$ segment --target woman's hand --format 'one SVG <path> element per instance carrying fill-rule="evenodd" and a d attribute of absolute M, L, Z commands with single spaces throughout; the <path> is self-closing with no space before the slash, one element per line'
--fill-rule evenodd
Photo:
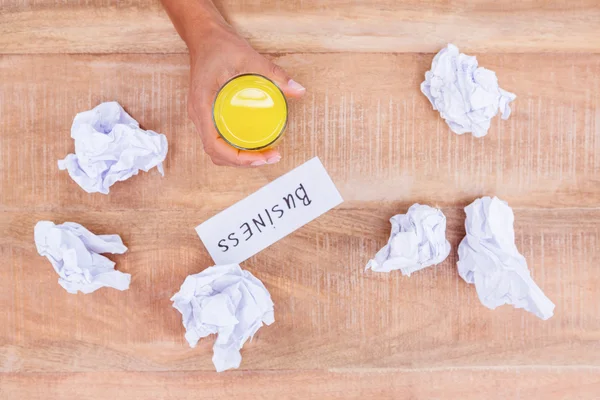
<path fill-rule="evenodd" d="M 188 112 L 201 136 L 205 150 L 215 164 L 233 166 L 257 166 L 276 163 L 282 158 L 277 151 L 272 149 L 261 152 L 242 151 L 232 147 L 221 138 L 215 128 L 212 117 L 212 106 L 220 87 L 233 77 L 245 73 L 256 73 L 267 77 L 277 84 L 287 97 L 300 97 L 305 93 L 305 89 L 289 77 L 286 72 L 259 54 L 227 24 L 211 0 L 161 0 L 164 6 L 180 35 L 187 44 L 190 54 L 191 67 Z"/>
<path fill-rule="evenodd" d="M 300 97 L 305 93 L 305 89 L 290 78 L 284 70 L 271 62 L 255 51 L 244 39 L 239 36 L 228 26 L 218 25 L 212 29 L 194 48 L 190 48 L 191 70 L 190 87 L 188 101 L 188 113 L 201 135 L 205 150 L 215 165 L 238 166 L 257 166 L 276 163 L 280 160 L 281 156 L 276 150 L 272 149 L 261 152 L 245 151 L 239 150 L 226 143 L 216 130 L 212 117 L 212 111 L 213 103 L 219 90 L 230 78 L 243 73 L 256 73 L 267 77 L 277 84 L 287 97 Z"/>

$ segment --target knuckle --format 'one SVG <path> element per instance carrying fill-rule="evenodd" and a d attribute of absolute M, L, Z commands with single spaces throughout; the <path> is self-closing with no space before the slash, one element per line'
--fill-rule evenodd
<path fill-rule="evenodd" d="M 272 64 L 271 68 L 271 72 L 276 76 L 286 77 L 286 72 L 279 66 L 275 64 Z"/>
<path fill-rule="evenodd" d="M 226 164 L 221 158 L 217 157 L 211 157 L 211 161 L 212 161 L 214 165 L 219 166 L 225 166 Z"/>
<path fill-rule="evenodd" d="M 211 158 L 216 156 L 216 152 L 213 145 L 211 143 L 203 142 L 203 146 L 205 153 L 209 155 Z"/>
<path fill-rule="evenodd" d="M 238 150 L 236 153 L 234 161 L 234 165 L 240 167 L 240 166 L 244 166 L 246 164 L 244 160 L 240 151 Z"/>
<path fill-rule="evenodd" d="M 201 138 L 204 151 L 209 155 L 212 156 L 216 154 L 214 147 L 214 145 L 211 140 L 210 140 L 203 134 L 201 134 Z"/>

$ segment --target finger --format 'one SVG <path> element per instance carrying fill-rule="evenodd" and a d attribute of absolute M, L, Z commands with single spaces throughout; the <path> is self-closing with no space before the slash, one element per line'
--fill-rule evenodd
<path fill-rule="evenodd" d="M 209 155 L 214 162 L 219 165 L 224 165 L 242 167 L 254 167 L 277 163 L 280 161 L 281 157 L 278 151 L 271 149 L 260 152 L 242 151 L 231 146 L 220 137 L 214 139 L 214 141 L 210 147 Z"/>
<path fill-rule="evenodd" d="M 307 90 L 303 86 L 292 79 L 284 69 L 266 59 L 261 57 L 260 68 L 260 73 L 275 82 L 277 85 L 287 97 L 296 98 L 303 96 Z"/>
<path fill-rule="evenodd" d="M 233 147 L 223 140 L 216 130 L 211 118 L 207 107 L 200 107 L 200 115 L 196 113 L 194 119 L 201 136 L 205 151 L 216 165 L 225 166 L 251 167 L 277 163 L 281 158 L 279 152 L 274 149 L 270 149 L 260 152 L 243 151 Z"/>
<path fill-rule="evenodd" d="M 270 149 L 260 152 L 242 151 L 229 145 L 218 133 L 214 125 L 212 117 L 212 106 L 206 98 L 201 98 L 200 103 L 191 101 L 188 111 L 201 136 L 205 151 L 216 165 L 247 167 L 252 167 L 276 163 L 280 161 L 281 155 L 274 149 Z"/>

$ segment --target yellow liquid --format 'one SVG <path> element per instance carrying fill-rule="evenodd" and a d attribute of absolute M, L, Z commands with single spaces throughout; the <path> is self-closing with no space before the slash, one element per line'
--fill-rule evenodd
<path fill-rule="evenodd" d="M 286 127 L 288 110 L 285 97 L 281 90 L 270 80 L 260 75 L 242 75 L 231 80 L 223 86 L 217 95 L 213 109 L 214 122 L 218 132 L 228 143 L 237 148 L 248 150 L 261 150 L 273 145 L 283 133 Z"/>

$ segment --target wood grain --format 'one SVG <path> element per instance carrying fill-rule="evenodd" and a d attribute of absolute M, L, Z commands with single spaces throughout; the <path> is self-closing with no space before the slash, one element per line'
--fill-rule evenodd
<path fill-rule="evenodd" d="M 436 52 L 448 42 L 453 42 L 464 51 L 477 52 L 489 51 L 500 52 L 570 52 L 597 53 L 600 48 L 600 3 L 596 0 L 524 0 L 519 2 L 504 0 L 399 1 L 393 0 L 359 1 L 338 0 L 332 1 L 304 0 L 283 1 L 263 0 L 228 0 L 217 2 L 229 21 L 261 52 Z M 0 0 L 0 53 L 162 53 L 185 52 L 185 47 L 170 23 L 158 0 L 118 0 L 86 1 L 82 0 L 44 1 Z"/>
<path fill-rule="evenodd" d="M 219 5 L 250 40 L 309 89 L 306 98 L 291 103 L 291 123 L 281 146 L 282 162 L 267 168 L 244 170 L 214 167 L 203 152 L 200 140 L 186 114 L 189 59 L 157 1 L 0 1 L 0 399 L 179 399 L 200 395 L 207 398 L 322 399 L 596 399 L 600 390 L 600 163 L 600 61 L 598 1 L 427 1 L 225 1 Z M 263 328 L 244 348 L 241 370 L 214 374 L 211 338 L 190 349 L 184 340 L 181 319 L 168 300 L 186 277 L 212 264 L 193 227 L 315 155 L 320 157 L 346 202 L 243 264 L 266 284 L 276 304 L 276 324 Z M 507 306 L 491 311 L 481 305 L 474 289 L 457 276 L 455 249 L 464 235 L 464 206 L 481 195 L 499 195 L 515 209 L 517 246 L 527 259 L 535 281 L 556 304 L 555 316 L 546 322 Z M 109 196 L 85 194 L 55 163 L 74 149 L 69 133 L 74 114 L 108 100 L 117 100 L 146 128 L 167 134 L 170 148 L 163 178 L 154 170 L 113 186 Z M 497 72 L 502 87 L 518 94 L 509 121 L 494 120 L 489 135 L 480 139 L 452 134 L 418 89 L 431 62 L 433 51 L 451 39 L 465 49 L 478 50 L 480 64 Z M 69 295 L 59 285 L 50 264 L 35 251 L 32 227 L 41 219 L 78 222 L 97 233 L 119 233 L 130 251 L 114 258 L 119 270 L 133 274 L 130 291 L 100 290 L 91 295 Z M 447 216 L 452 253 L 444 263 L 409 276 L 364 272 L 365 263 L 387 240 L 390 216 L 405 211 L 414 201 L 439 206 Z"/>
<path fill-rule="evenodd" d="M 420 368 L 497 367 L 526 365 L 557 366 L 598 366 L 597 344 L 600 339 L 600 293 L 592 289 L 600 285 L 600 270 L 594 266 L 600 254 L 600 210 L 567 210 L 553 211 L 516 209 L 517 245 L 527 258 L 535 280 L 557 305 L 555 317 L 544 322 L 521 310 L 505 307 L 492 311 L 481 306 L 474 289 L 457 277 L 455 252 L 442 264 L 409 277 L 363 271 L 366 262 L 385 242 L 389 227 L 386 217 L 407 208 L 406 204 L 390 203 L 331 212 L 244 263 L 244 267 L 260 277 L 270 291 L 276 306 L 276 325 L 263 328 L 243 351 L 244 370 L 304 370 L 342 368 Z M 179 371 L 214 370 L 210 359 L 212 340 L 203 340 L 196 349 L 189 349 L 184 340 L 180 317 L 169 300 L 188 274 L 199 272 L 212 262 L 193 231 L 194 222 L 208 219 L 209 213 L 193 211 L 105 211 L 24 213 L 4 212 L 1 232 L 7 232 L 0 248 L 0 255 L 8 264 L 0 273 L 0 303 L 7 305 L 0 332 L 3 372 Z M 70 295 L 57 285 L 57 277 L 46 260 L 37 255 L 32 239 L 33 225 L 42 219 L 78 221 L 96 233 L 120 233 L 130 250 L 124 256 L 115 256 L 119 270 L 133 274 L 130 291 L 102 290 L 92 296 Z M 458 208 L 444 208 L 449 228 L 447 234 L 454 250 L 464 235 L 464 212 Z"/>
<path fill-rule="evenodd" d="M 597 372 L 593 370 L 558 370 L 554 368 L 532 371 L 526 368 L 501 368 L 503 369 L 401 371 L 335 371 L 327 372 L 259 371 L 255 372 L 237 371 L 228 374 L 228 381 L 214 374 L 201 372 L 185 373 L 150 373 L 130 372 L 59 374 L 9 374 L 2 377 L 0 393 L 11 393 L 17 390 L 29 399 L 36 400 L 70 399 L 85 400 L 96 400 L 96 396 L 89 391 L 90 386 L 107 398 L 118 400 L 157 398 L 168 400 L 182 399 L 192 393 L 200 393 L 209 398 L 223 397 L 273 399 L 391 399 L 402 400 L 447 398 L 451 399 L 474 400 L 486 399 L 495 400 L 526 398 L 546 398 L 570 400 L 595 400 L 600 389 L 600 383 Z M 481 386 L 474 386 L 475 382 L 482 382 Z M 329 388 L 324 393 L 323 387 Z"/>
<path fill-rule="evenodd" d="M 308 86 L 309 94 L 301 101 L 292 102 L 290 127 L 282 146 L 283 161 L 275 167 L 244 172 L 223 168 L 214 168 L 204 154 L 200 140 L 186 114 L 188 64 L 185 55 L 155 56 L 127 55 L 97 56 L 5 56 L 0 59 L 0 72 L 4 78 L 0 85 L 0 114 L 6 116 L 0 129 L 3 139 L 0 145 L 0 209 L 17 210 L 25 206 L 41 211 L 54 208 L 83 209 L 203 209 L 215 212 L 257 190 L 271 180 L 317 154 L 321 158 L 346 200 L 345 207 L 368 201 L 423 201 L 440 205 L 467 204 L 478 196 L 496 194 L 516 207 L 597 207 L 600 190 L 600 56 L 481 55 L 481 64 L 497 71 L 503 87 L 518 93 L 510 120 L 495 119 L 489 135 L 482 139 L 452 134 L 418 89 L 432 56 L 426 55 L 295 55 L 278 56 L 275 60 Z M 167 161 L 167 175 L 164 180 L 154 171 L 113 186 L 111 196 L 87 195 L 63 172 L 58 171 L 55 162 L 74 150 L 69 133 L 74 114 L 107 100 L 118 100 L 143 126 L 168 135 L 171 146 Z M 20 154 L 31 154 L 35 157 L 16 157 Z"/>

